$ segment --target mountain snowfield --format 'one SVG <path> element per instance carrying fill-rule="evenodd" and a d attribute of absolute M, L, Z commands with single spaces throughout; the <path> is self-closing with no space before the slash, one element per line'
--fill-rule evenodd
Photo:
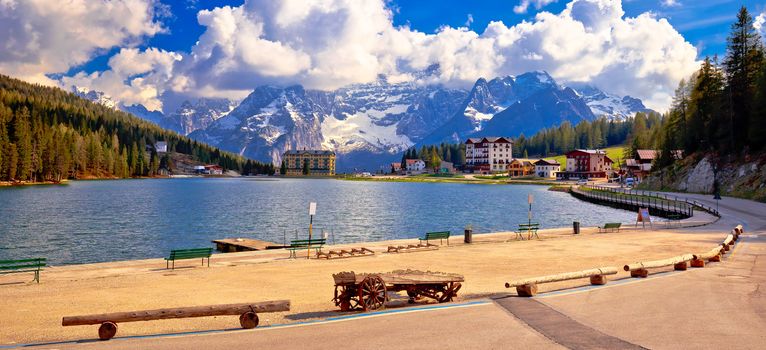
<path fill-rule="evenodd" d="M 282 152 L 291 149 L 328 149 L 337 152 L 338 172 L 356 169 L 377 170 L 380 166 L 400 158 L 401 152 L 412 146 L 445 142 L 462 142 L 466 137 L 487 135 L 515 137 L 521 133 L 529 135 L 540 129 L 568 121 L 574 124 L 582 120 L 592 120 L 600 116 L 621 120 L 640 112 L 649 111 L 640 100 L 628 96 L 622 97 L 604 92 L 595 87 L 581 84 L 568 87 L 559 84 L 545 71 L 536 71 L 514 76 L 498 77 L 491 80 L 478 79 L 471 90 L 456 89 L 413 82 L 390 82 L 382 76 L 372 83 L 350 85 L 333 91 L 307 90 L 298 85 L 286 87 L 259 86 L 240 103 L 224 99 L 201 99 L 184 102 L 174 113 L 167 115 L 138 106 L 124 106 L 99 93 L 77 87 L 74 92 L 93 101 L 118 108 L 205 143 L 254 159 L 280 164 Z"/>

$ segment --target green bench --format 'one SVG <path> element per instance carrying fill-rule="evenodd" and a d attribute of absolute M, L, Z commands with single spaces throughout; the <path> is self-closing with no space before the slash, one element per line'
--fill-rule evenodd
<path fill-rule="evenodd" d="M 524 241 L 523 233 L 527 233 L 527 240 L 531 239 L 532 235 L 533 235 L 539 239 L 537 231 L 541 228 L 539 223 L 529 223 L 527 224 L 519 224 L 517 231 L 515 231 L 517 241 L 520 237 Z"/>
<path fill-rule="evenodd" d="M 194 249 L 187 249 L 171 250 L 169 257 L 165 258 L 166 262 L 166 268 L 171 268 L 169 264 L 172 260 L 172 269 L 174 269 L 174 264 L 176 260 L 192 259 L 201 258 L 203 267 L 205 263 L 205 259 L 207 259 L 207 264 L 209 268 L 210 257 L 211 257 L 213 248 L 196 248 Z"/>
<path fill-rule="evenodd" d="M 606 223 L 602 226 L 598 227 L 599 228 L 599 232 L 607 232 L 607 230 L 615 231 L 615 229 L 618 233 L 621 226 L 621 223 Z"/>
<path fill-rule="evenodd" d="M 34 272 L 34 277 L 33 281 L 39 282 L 39 278 L 40 272 L 42 268 L 46 267 L 46 258 L 29 258 L 31 259 L 11 260 L 0 260 L 0 274 L 5 274 L 29 272 Z"/>
<path fill-rule="evenodd" d="M 326 244 L 326 239 L 307 239 L 303 240 L 292 240 L 290 246 L 286 249 L 290 251 L 290 257 L 296 258 L 296 251 L 301 250 L 307 250 L 314 249 L 316 253 L 321 251 L 322 246 Z"/>
<path fill-rule="evenodd" d="M 426 233 L 424 238 L 419 238 L 420 241 L 426 241 L 426 244 L 428 244 L 430 240 L 434 240 L 439 239 L 441 245 L 444 239 L 448 240 L 447 241 L 448 246 L 449 244 L 450 231 L 441 231 L 439 232 L 428 232 Z"/>

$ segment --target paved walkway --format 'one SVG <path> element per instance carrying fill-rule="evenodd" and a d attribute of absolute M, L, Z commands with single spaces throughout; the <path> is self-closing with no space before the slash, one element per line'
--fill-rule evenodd
<path fill-rule="evenodd" d="M 745 224 L 745 234 L 722 263 L 712 263 L 704 268 L 678 272 L 667 269 L 652 270 L 649 278 L 611 281 L 606 286 L 584 287 L 541 294 L 531 299 L 523 299 L 513 296 L 487 301 L 418 308 L 410 308 L 281 327 L 140 337 L 117 338 L 107 342 L 57 343 L 34 347 L 44 349 L 96 348 L 127 349 L 255 348 L 286 349 L 298 348 L 335 349 L 342 347 L 371 349 L 386 348 L 431 349 L 506 349 L 513 348 L 556 349 L 561 348 L 584 349 L 602 348 L 615 349 L 639 349 L 718 348 L 757 349 L 766 344 L 766 298 L 762 286 L 766 280 L 766 205 L 726 197 L 719 205 L 723 218 L 705 230 L 721 230 L 721 238 L 736 224 Z M 687 195 L 701 201 L 715 205 L 710 195 Z M 692 240 L 695 233 L 687 233 Z"/>

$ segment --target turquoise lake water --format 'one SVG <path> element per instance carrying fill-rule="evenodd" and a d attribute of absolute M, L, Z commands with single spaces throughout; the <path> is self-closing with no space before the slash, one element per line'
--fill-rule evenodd
<path fill-rule="evenodd" d="M 190 178 L 184 179 L 111 180 L 107 181 L 74 181 L 64 186 L 33 186 L 0 189 L 0 260 L 30 257 L 47 257 L 52 265 L 163 257 L 172 249 L 212 247 L 211 239 L 247 237 L 280 243 L 298 237 L 307 238 L 309 201 L 317 202 L 318 207 L 314 222 L 318 235 L 325 229 L 331 242 L 344 243 L 418 237 L 427 231 L 451 231 L 461 239 L 464 227 L 471 224 L 476 232 L 493 232 L 511 230 L 527 220 L 527 194 L 534 195 L 533 221 L 540 222 L 543 228 L 570 226 L 574 220 L 586 226 L 618 221 L 629 222 L 635 219 L 635 213 L 580 201 L 565 193 L 548 191 L 546 186 L 522 185 L 493 185 L 438 183 L 363 182 L 324 179 L 221 178 L 217 179 Z"/>

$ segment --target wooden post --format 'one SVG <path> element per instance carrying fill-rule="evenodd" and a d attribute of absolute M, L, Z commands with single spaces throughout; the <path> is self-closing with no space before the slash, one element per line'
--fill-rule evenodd
<path fill-rule="evenodd" d="M 531 297 L 537 294 L 537 284 L 526 284 L 522 285 L 516 286 L 517 294 L 522 297 Z"/>
<path fill-rule="evenodd" d="M 666 259 L 644 262 L 639 262 L 627 265 L 624 266 L 624 271 L 631 271 L 631 277 L 647 277 L 648 273 L 647 268 L 655 268 L 673 265 L 674 267 L 680 269 L 683 262 L 685 270 L 686 261 L 694 260 L 695 256 L 691 254 L 686 254 L 684 255 L 678 256 Z"/>
<path fill-rule="evenodd" d="M 638 278 L 646 278 L 648 275 L 648 270 L 643 268 L 639 268 L 641 269 L 630 270 L 631 277 Z"/>
<path fill-rule="evenodd" d="M 691 267 L 699 268 L 703 268 L 705 265 L 705 263 L 703 259 L 702 259 L 696 258 L 698 259 L 692 259 L 690 263 Z"/>
<path fill-rule="evenodd" d="M 591 285 L 603 285 L 607 283 L 607 280 L 606 275 L 593 275 L 595 276 L 590 276 L 590 281 Z"/>
<path fill-rule="evenodd" d="M 103 322 L 99 328 L 98 332 L 100 341 L 101 340 L 108 340 L 112 338 L 113 338 L 117 331 L 117 326 L 116 324 L 112 322 L 106 321 L 107 322 Z"/>
<path fill-rule="evenodd" d="M 687 270 L 687 263 L 688 262 L 684 261 L 682 262 L 681 262 L 674 264 L 674 270 L 679 271 L 683 271 Z"/>

